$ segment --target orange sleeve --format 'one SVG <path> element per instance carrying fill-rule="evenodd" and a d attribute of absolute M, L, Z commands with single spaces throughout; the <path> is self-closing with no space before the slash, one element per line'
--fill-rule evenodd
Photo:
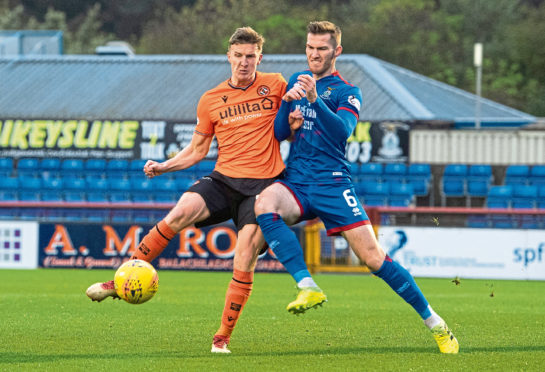
<path fill-rule="evenodd" d="M 214 135 L 214 125 L 210 117 L 209 104 L 209 95 L 205 93 L 200 99 L 197 108 L 197 124 L 194 131 L 201 135 L 210 136 Z"/>

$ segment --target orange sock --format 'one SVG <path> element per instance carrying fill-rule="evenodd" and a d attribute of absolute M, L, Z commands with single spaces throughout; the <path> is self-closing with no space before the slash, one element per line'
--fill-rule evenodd
<path fill-rule="evenodd" d="M 140 259 L 149 262 L 153 261 L 166 247 L 170 241 L 176 234 L 166 223 L 163 219 L 158 224 L 154 226 L 142 240 L 137 248 L 137 249 L 130 259 Z"/>
<path fill-rule="evenodd" d="M 234 269 L 233 277 L 227 289 L 225 305 L 222 316 L 221 325 L 215 335 L 229 336 L 231 335 L 243 309 L 251 293 L 253 281 L 253 272 L 245 272 Z"/>

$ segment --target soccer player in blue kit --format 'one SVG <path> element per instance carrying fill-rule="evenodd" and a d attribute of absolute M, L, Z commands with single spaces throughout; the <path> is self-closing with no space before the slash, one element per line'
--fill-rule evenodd
<path fill-rule="evenodd" d="M 269 245 L 279 260 L 294 278 L 299 289 L 298 297 L 287 306 L 288 311 L 298 314 L 322 304 L 328 299 L 312 278 L 304 261 L 302 249 L 297 238 L 288 226 L 299 221 L 320 217 L 326 228 L 328 236 L 342 234 L 360 260 L 366 264 L 374 274 L 382 279 L 419 314 L 432 333 L 442 353 L 457 353 L 459 348 L 458 342 L 444 321 L 431 307 L 408 271 L 385 254 L 376 238 L 368 217 L 355 193 L 345 153 L 346 144 L 357 123 L 362 97 L 360 89 L 345 81 L 335 69 L 335 60 L 342 53 L 341 40 L 341 29 L 329 21 L 310 22 L 307 28 L 306 52 L 309 70 L 294 74 L 291 78 L 275 121 L 275 134 L 278 140 L 286 139 L 293 133 L 286 177 L 267 187 L 258 197 L 255 206 L 257 220 Z"/>

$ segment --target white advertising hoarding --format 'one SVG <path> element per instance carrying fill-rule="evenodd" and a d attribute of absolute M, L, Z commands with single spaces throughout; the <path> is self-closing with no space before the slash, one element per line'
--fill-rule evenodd
<path fill-rule="evenodd" d="M 9 268 L 32 269 L 37 268 L 38 260 L 38 223 L 27 221 L 0 221 L 0 268 Z"/>
<path fill-rule="evenodd" d="M 379 241 L 387 253 L 394 259 L 410 271 L 413 276 L 420 277 L 449 277 L 493 279 L 502 279 L 545 280 L 545 232 L 541 230 L 510 230 L 458 228 L 420 227 L 397 227 L 385 226 L 379 228 Z"/>

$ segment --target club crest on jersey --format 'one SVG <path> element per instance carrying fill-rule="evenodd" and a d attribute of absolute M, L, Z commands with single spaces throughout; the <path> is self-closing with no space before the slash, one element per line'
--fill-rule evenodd
<path fill-rule="evenodd" d="M 360 111 L 360 107 L 361 107 L 360 101 L 355 97 L 357 96 L 350 95 L 348 98 L 348 102 L 357 109 L 358 113 Z"/>
<path fill-rule="evenodd" d="M 267 96 L 270 92 L 270 88 L 268 86 L 262 85 L 257 88 L 257 93 L 261 96 Z"/>
<path fill-rule="evenodd" d="M 323 99 L 329 99 L 331 94 L 331 91 L 329 87 L 328 90 L 325 91 L 319 96 Z"/>

